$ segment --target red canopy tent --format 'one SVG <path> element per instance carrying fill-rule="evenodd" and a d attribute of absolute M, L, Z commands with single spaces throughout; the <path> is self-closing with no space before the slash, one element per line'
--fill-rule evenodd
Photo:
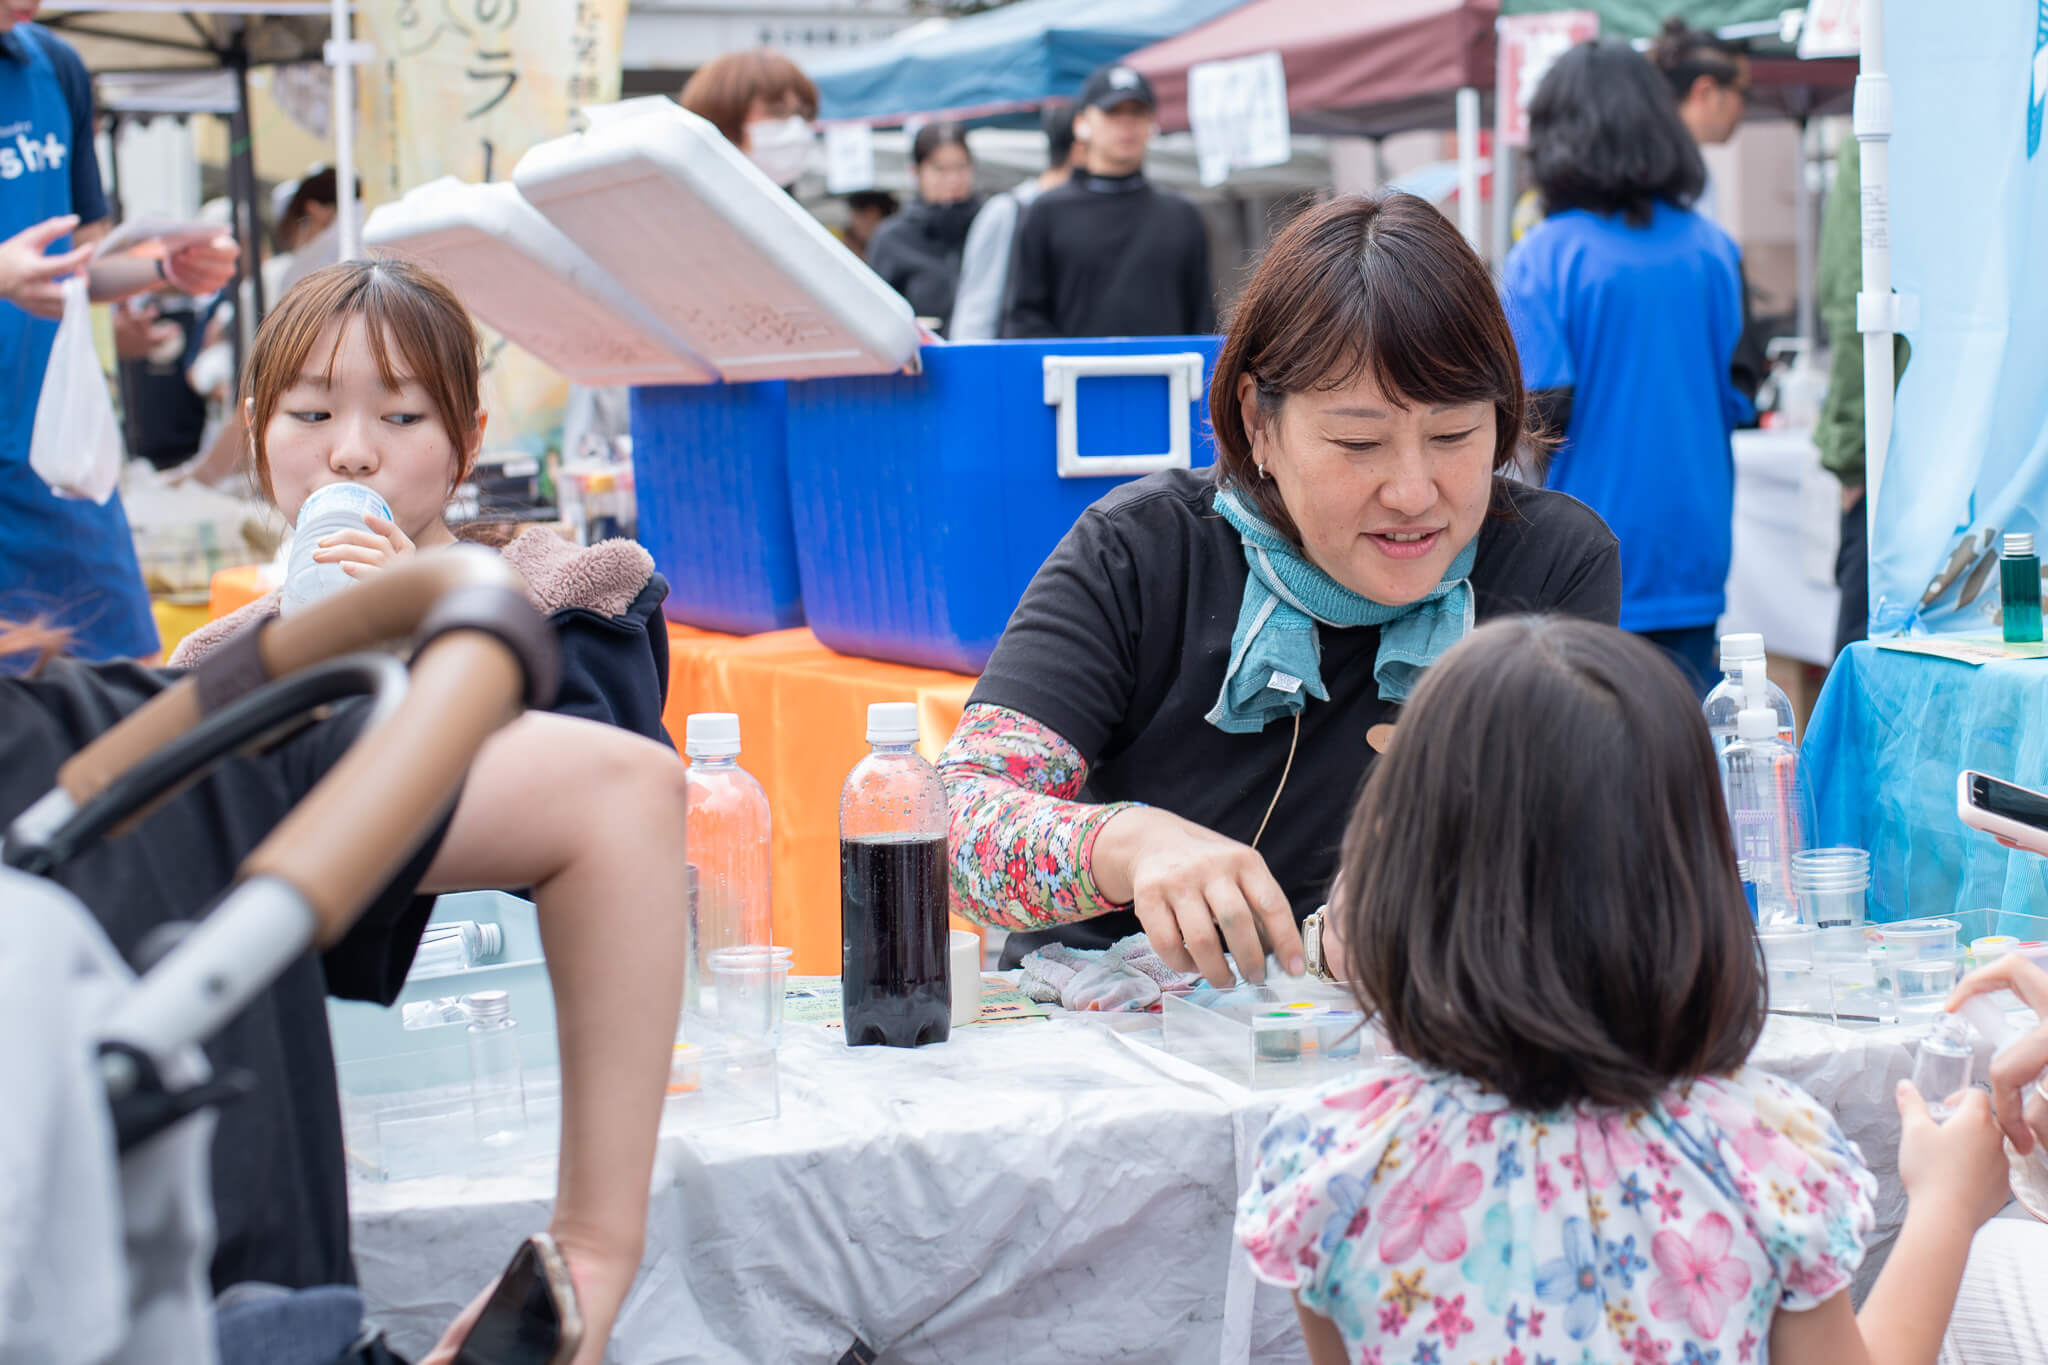
<path fill-rule="evenodd" d="M 1456 90 L 1469 86 L 1490 94 L 1494 83 L 1494 29 L 1498 0 L 1254 0 L 1208 23 L 1137 52 L 1126 60 L 1149 78 L 1159 99 L 1162 128 L 1187 128 L 1187 71 L 1194 64 L 1279 51 L 1285 74 L 1291 123 L 1295 132 L 1379 136 L 1420 128 L 1451 128 Z M 1855 76 L 1853 60 L 1803 61 L 1758 53 L 1751 58 L 1751 115 L 1787 114 L 1796 117 L 1846 107 L 1846 96 Z M 1583 7 L 1601 10 L 1600 0 L 1577 0 Z M 1671 9 L 1684 12 L 1684 0 L 1671 0 Z"/>
<path fill-rule="evenodd" d="M 1284 67 L 1291 124 L 1296 132 L 1381 136 L 1415 128 L 1448 127 L 1453 123 L 1455 91 L 1466 86 L 1490 90 L 1493 83 L 1495 0 L 1358 0 L 1334 5 L 1330 0 L 1254 0 L 1207 24 L 1136 52 L 1126 61 L 1149 77 L 1158 98 L 1162 128 L 1186 129 L 1188 70 L 1194 64 L 1278 50 Z"/>

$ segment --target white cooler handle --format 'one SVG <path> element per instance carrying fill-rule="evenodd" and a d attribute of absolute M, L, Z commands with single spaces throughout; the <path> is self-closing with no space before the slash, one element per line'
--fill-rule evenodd
<path fill-rule="evenodd" d="M 1174 354 L 1062 356 L 1044 356 L 1044 401 L 1057 409 L 1057 473 L 1060 478 L 1127 477 L 1190 467 L 1192 439 L 1190 409 L 1200 392 L 1204 362 L 1200 353 L 1187 352 Z M 1081 378 L 1106 376 L 1160 376 L 1168 380 L 1169 447 L 1158 453 L 1085 456 L 1079 454 L 1077 385 Z"/>

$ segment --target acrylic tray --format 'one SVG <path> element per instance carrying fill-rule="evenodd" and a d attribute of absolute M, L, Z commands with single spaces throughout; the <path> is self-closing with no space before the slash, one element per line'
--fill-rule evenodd
<path fill-rule="evenodd" d="M 350 1172 L 358 1178 L 380 1180 L 500 1173 L 555 1159 L 559 1143 L 560 1089 L 553 1000 L 532 903 L 498 892 L 441 896 L 433 922 L 466 920 L 499 925 L 504 945 L 494 961 L 451 972 L 411 976 L 390 1009 L 362 1002 L 328 1001 Z M 434 1023 L 434 1010 L 416 1010 L 408 1028 L 405 1006 L 454 999 L 481 990 L 504 990 L 517 1026 L 528 1113 L 524 1137 L 497 1147 L 478 1142 L 471 1107 L 468 1033 L 460 1017 Z M 664 1136 L 779 1115 L 779 1077 L 773 1049 L 725 1046 L 680 1053 L 661 1121 Z"/>
<path fill-rule="evenodd" d="M 1377 1055 L 1373 1032 L 1366 1027 L 1346 986 L 1295 977 L 1276 986 L 1242 984 L 1228 992 L 1202 986 L 1187 994 L 1168 993 L 1163 1000 L 1162 1045 L 1167 1052 L 1256 1091 L 1319 1083 L 1371 1063 Z M 1349 1018 L 1329 1019 L 1331 1011 L 1348 1011 Z"/>
<path fill-rule="evenodd" d="M 1765 972 L 1771 1012 L 1823 1019 L 1849 1026 L 1897 1023 L 1903 1018 L 1923 1017 L 1938 1009 L 1947 992 L 1901 1003 L 1883 964 L 1869 958 L 1855 959 L 1844 953 L 1817 954 L 1811 966 L 1781 965 L 1773 962 L 1767 951 Z M 1951 954 L 1929 951 L 1910 961 L 1952 959 L 1957 979 L 1982 965 L 1967 950 L 1975 939 L 1998 934 L 2025 941 L 2048 941 L 2048 918 L 1994 909 L 1981 909 L 1941 916 L 1959 925 L 1956 950 Z M 1889 925 L 1872 922 L 1859 931 L 1874 941 Z"/>

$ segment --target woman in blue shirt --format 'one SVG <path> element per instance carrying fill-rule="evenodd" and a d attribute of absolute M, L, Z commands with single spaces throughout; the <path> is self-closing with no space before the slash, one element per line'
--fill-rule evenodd
<path fill-rule="evenodd" d="M 1690 208 L 1703 185 L 1704 165 L 1653 66 L 1622 42 L 1583 43 L 1565 54 L 1545 77 L 1530 106 L 1532 175 L 1548 215 L 1507 257 L 1502 287 L 1529 392 L 1558 442 L 1547 483 L 1591 505 L 1620 540 L 1624 588 L 1620 624 L 1672 653 L 1702 693 L 1714 677 L 1714 635 L 1730 561 L 1733 487 L 1730 434 L 1749 413 L 1729 374 L 1744 319 L 1738 248 L 1729 236 Z"/>

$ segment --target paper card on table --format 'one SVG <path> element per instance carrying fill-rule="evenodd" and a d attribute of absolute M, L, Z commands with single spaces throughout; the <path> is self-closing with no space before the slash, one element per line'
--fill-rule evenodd
<path fill-rule="evenodd" d="M 827 190 L 834 194 L 843 194 L 873 187 L 875 180 L 875 159 L 872 127 L 864 123 L 834 123 L 825 128 L 825 143 Z"/>
<path fill-rule="evenodd" d="M 1189 68 L 1189 125 L 1195 141 L 1201 181 L 1205 185 L 1221 184 L 1231 169 L 1247 169 L 1282 164 L 1291 157 L 1291 133 L 1285 73 L 1281 55 L 1276 51 L 1223 61 L 1198 63 Z"/>
<path fill-rule="evenodd" d="M 2048 643 L 2009 643 L 1997 636 L 1940 636 L 1911 638 L 1901 637 L 1880 639 L 1874 642 L 1881 649 L 1928 655 L 1949 659 L 1974 666 L 2011 660 L 2048 660 Z"/>
<path fill-rule="evenodd" d="M 831 1030 L 843 1029 L 843 996 L 839 977 L 810 977 L 789 977 L 785 988 L 784 1021 L 820 1024 Z M 983 974 L 982 1013 L 972 1026 L 1026 1022 L 1050 1017 L 1051 1007 L 1029 999 L 1007 978 L 1001 975 Z"/>

